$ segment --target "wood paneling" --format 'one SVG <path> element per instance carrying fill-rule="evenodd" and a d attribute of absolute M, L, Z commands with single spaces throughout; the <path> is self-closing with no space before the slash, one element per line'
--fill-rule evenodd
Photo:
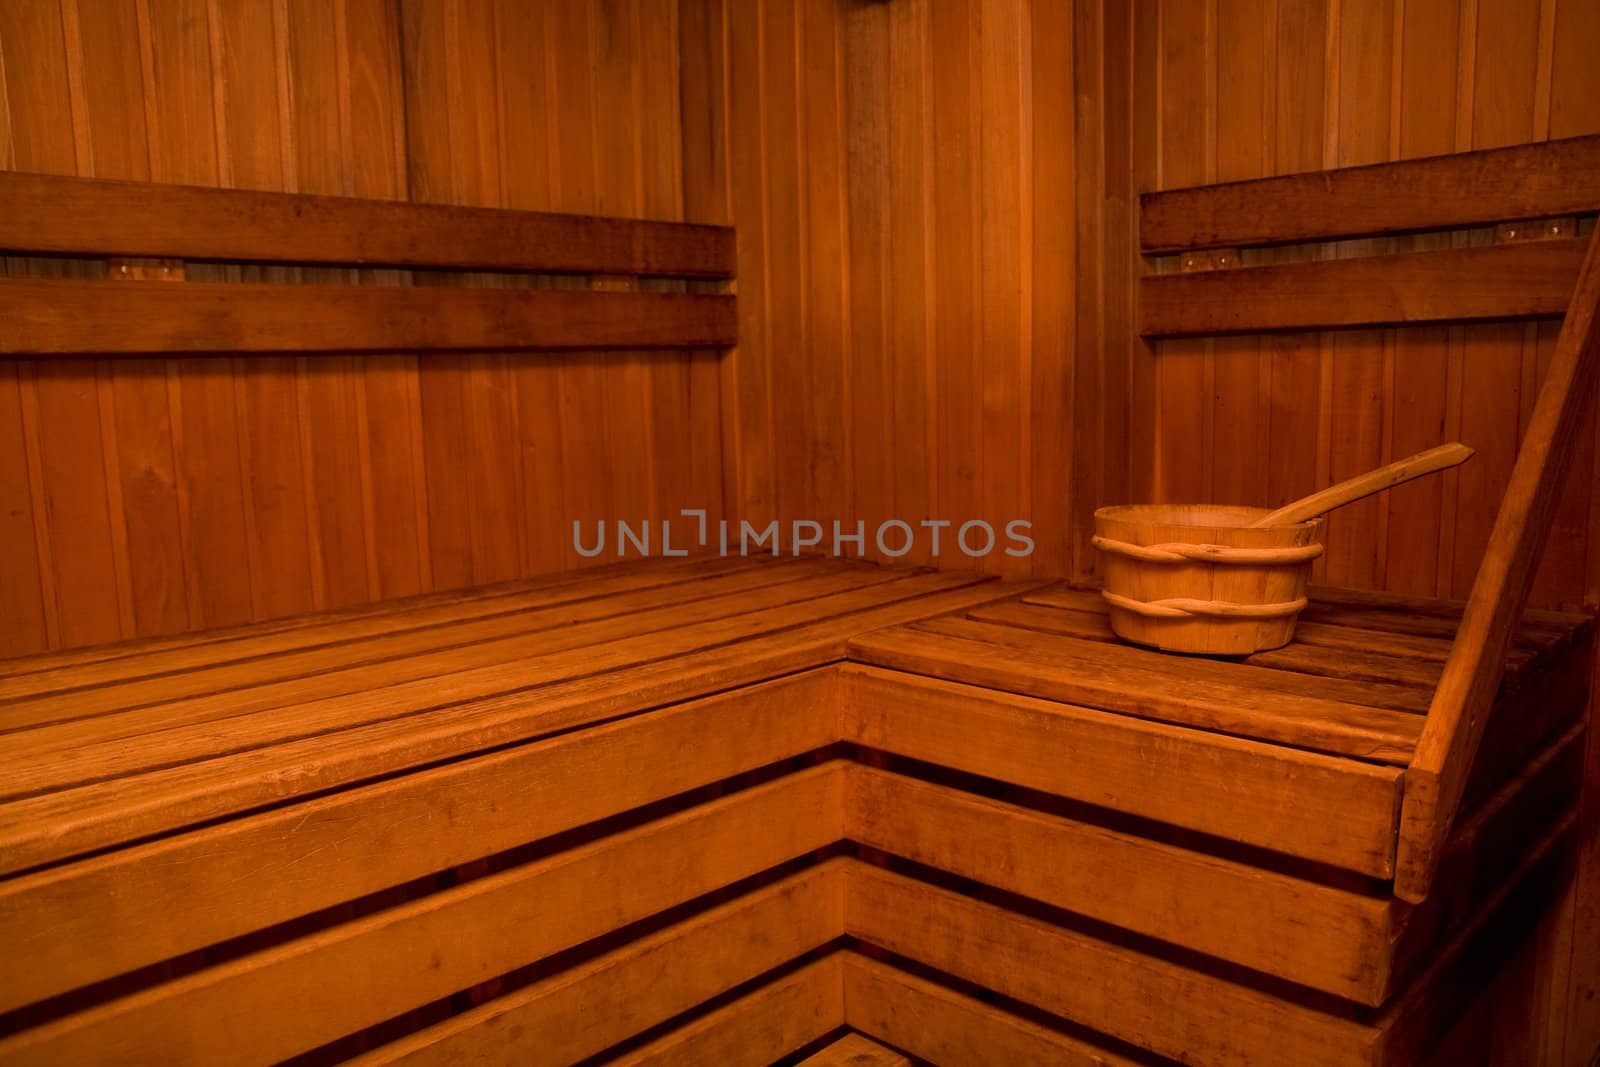
<path fill-rule="evenodd" d="M 931 529 L 920 529 L 906 560 L 1020 573 L 1068 573 L 1088 560 L 1081 521 L 1097 503 L 1129 496 L 1132 464 L 1128 447 L 1129 347 L 1125 338 L 1126 293 L 1104 294 L 1100 261 L 1128 222 L 1126 170 L 1112 194 L 1104 157 L 1127 131 L 1126 62 L 1100 63 L 1102 37 L 1130 34 L 1125 12 L 1031 0 L 732 3 L 698 0 L 693 55 L 721 57 L 733 91 L 705 125 L 686 126 L 686 155 L 713 160 L 729 194 L 695 204 L 695 221 L 732 222 L 739 230 L 742 339 L 723 379 L 730 445 L 724 450 L 729 509 L 754 521 L 810 519 L 852 535 L 865 523 L 865 555 L 885 559 L 905 537 L 889 530 L 883 552 L 873 536 L 881 521 L 946 521 L 935 560 Z M 1034 555 L 970 558 L 956 545 L 956 527 L 976 518 L 1001 530 L 1013 518 L 1033 521 Z M 1116 332 L 1081 371 L 1074 353 L 1080 312 Z M 1121 82 L 1109 104 L 1099 82 Z M 1115 166 L 1132 167 L 1124 149 Z"/>
<path fill-rule="evenodd" d="M 1445 440 L 1461 439 L 1478 449 L 1479 457 L 1459 472 L 1396 490 L 1331 518 L 1322 578 L 1333 583 L 1460 597 L 1470 585 L 1554 336 L 1554 326 L 1499 324 L 1275 337 L 1247 343 L 1267 356 L 1243 378 L 1225 367 L 1224 342 L 1163 342 L 1157 359 L 1156 496 L 1163 501 L 1238 499 L 1273 506 L 1326 482 Z M 1569 34 L 1582 33 L 1588 5 L 1567 0 L 1544 3 L 1363 2 L 1270 4 L 1260 0 L 1216 0 L 1195 4 L 1151 1 L 1152 31 L 1163 46 L 1158 78 L 1139 82 L 1140 92 L 1161 93 L 1155 189 L 1408 158 L 1600 132 L 1594 77 L 1570 58 Z M 1597 596 L 1590 514 L 1594 473 L 1591 428 L 1570 480 L 1535 596 L 1541 603 L 1573 606 Z M 1487 230 L 1453 236 L 1341 242 L 1340 256 L 1365 250 L 1463 248 L 1489 243 Z M 1226 424 L 1245 429 L 1225 448 L 1218 437 Z"/>
<path fill-rule="evenodd" d="M 572 518 L 663 518 L 697 505 L 721 515 L 722 441 L 715 352 L 353 357 L 237 356 L 224 352 L 205 359 L 6 361 L 0 383 L 0 656 L 219 625 L 566 568 L 582 562 L 570 548 Z M 222 4 L 191 0 L 23 0 L 0 10 L 0 167 L 31 172 L 679 220 L 685 199 L 677 3 L 646 0 L 536 5 L 387 0 L 260 0 Z M 189 266 L 191 280 L 350 281 L 350 271 Z M 12 261 L 10 274 L 73 273 L 75 268 Z M 394 282 L 395 275 L 361 270 L 359 282 Z"/>

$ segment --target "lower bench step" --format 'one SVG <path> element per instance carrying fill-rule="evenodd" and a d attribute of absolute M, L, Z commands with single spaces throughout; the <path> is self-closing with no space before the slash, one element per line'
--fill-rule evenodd
<path fill-rule="evenodd" d="M 802 1061 L 801 1067 L 910 1067 L 912 1061 L 900 1053 L 875 1042 L 857 1033 L 848 1033 Z"/>

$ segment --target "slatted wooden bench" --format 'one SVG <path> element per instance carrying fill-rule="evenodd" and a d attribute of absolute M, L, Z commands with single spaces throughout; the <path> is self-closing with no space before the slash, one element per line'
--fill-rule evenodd
<path fill-rule="evenodd" d="M 1402 771 L 1456 624 L 1452 606 L 1328 592 L 1308 614 L 1304 642 L 1238 663 L 1175 658 L 1111 643 L 1099 597 L 1069 586 L 809 559 L 701 559 L 629 563 L 569 576 L 244 628 L 10 661 L 0 673 L 0 750 L 9 771 L 0 804 L 0 939 L 10 950 L 0 981 L 0 1062 L 480 1062 L 767 1063 L 847 1027 L 932 1062 L 1137 1063 L 1135 1047 L 1197 1062 L 1408 1063 L 1391 1050 L 1438 1036 L 1405 998 L 1449 981 L 1434 960 L 1498 900 L 1546 879 L 1570 830 L 1591 626 L 1588 618 L 1536 613 L 1521 624 L 1499 713 L 1520 741 L 1482 771 L 1446 860 L 1446 888 L 1415 912 L 1389 898 Z"/>
<path fill-rule="evenodd" d="M 1416 1004 L 1437 996 L 1459 1008 L 1445 976 L 1483 967 L 1450 945 L 1477 932 L 1509 894 L 1549 891 L 1570 845 L 1583 766 L 1583 733 L 1593 629 L 1586 617 L 1534 613 L 1520 625 L 1490 734 L 1432 894 L 1418 907 L 1392 895 L 1404 781 L 1463 606 L 1328 590 L 1312 601 L 1296 644 L 1233 662 L 1171 656 L 1116 644 L 1096 591 L 1055 587 L 855 638 L 845 676 L 850 737 L 909 761 L 857 777 L 846 812 L 851 840 L 987 886 L 994 899 L 948 897 L 938 930 L 896 921 L 872 940 L 929 965 L 1161 1054 L 1190 1062 L 1411 1063 L 1440 1032 Z M 1066 981 L 1072 972 L 1095 974 L 1094 984 Z"/>
<path fill-rule="evenodd" d="M 664 559 L 275 623 L 34 657 L 0 664 L 0 1063 L 752 1063 L 826 1054 L 843 1032 L 932 1063 L 1401 1065 L 1463 1062 L 1453 1030 L 1570 863 L 1594 631 L 1588 618 L 1522 610 L 1575 425 L 1595 384 L 1600 265 L 1549 249 L 1464 249 L 1445 272 L 1532 266 L 1540 292 L 1576 277 L 1575 295 L 1477 586 L 1465 604 L 1321 590 L 1294 646 L 1235 662 L 1168 656 L 1111 642 L 1097 595 L 1070 585 L 807 559 Z M 1334 323 L 1309 298 L 1353 268 L 1332 262 L 1239 269 L 1224 282 L 1173 273 L 1146 280 L 1149 334 L 1548 313 L 1567 305 L 1505 284 L 1443 306 L 1415 303 L 1440 274 L 1388 267 L 1386 297 L 1364 305 L 1350 289 Z M 1360 209 L 1372 187 L 1427 188 L 1430 163 L 1223 188 L 1148 203 L 1147 218 L 1213 218 L 1212 228 L 1145 231 L 1150 251 L 1276 242 L 1291 226 L 1263 208 L 1239 214 L 1278 228 L 1227 230 L 1229 197 L 1344 226 L 1308 238 L 1542 214 L 1551 198 L 1477 195 L 1467 214 L 1388 222 Z M 1520 195 L 1572 153 L 1600 153 L 1595 139 L 1458 160 Z M 1190 284 L 1258 296 L 1275 318 L 1189 321 Z M 23 350 L 86 344 L 46 323 Z M 266 314 L 248 293 L 234 316 Z"/>
<path fill-rule="evenodd" d="M 409 1013 L 445 1014 L 454 995 L 567 953 L 570 967 L 492 1005 L 519 1018 L 583 1007 L 587 1025 L 562 1027 L 562 1046 L 544 1026 L 521 1023 L 549 1057 L 579 1059 L 632 1034 L 658 1003 L 663 1019 L 841 936 L 837 868 L 784 869 L 840 841 L 844 774 L 831 670 L 853 634 L 991 599 L 1004 585 L 975 575 L 893 570 L 820 559 L 692 559 L 620 565 L 585 574 L 288 622 L 13 661 L 0 678 L 0 744 L 7 769 L 0 812 L 0 942 L 8 946 L 0 1003 L 11 1037 L 0 1041 L 0 1062 L 272 1062 L 332 1047 Z M 738 899 L 603 954 L 606 942 L 732 887 Z"/>

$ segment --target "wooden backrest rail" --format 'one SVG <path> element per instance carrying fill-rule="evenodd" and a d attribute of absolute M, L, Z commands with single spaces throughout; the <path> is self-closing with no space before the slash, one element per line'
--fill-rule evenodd
<path fill-rule="evenodd" d="M 1144 194 L 1141 198 L 1141 249 L 1147 254 L 1181 252 L 1182 273 L 1154 273 L 1139 279 L 1138 331 L 1149 338 L 1560 316 L 1568 304 L 1585 246 L 1576 234 L 1575 215 L 1600 211 L 1600 135 L 1407 161 Z M 1494 243 L 1357 258 L 1326 258 L 1242 266 L 1241 248 L 1496 224 Z"/>
<path fill-rule="evenodd" d="M 173 257 L 185 259 L 339 265 L 585 273 L 724 279 L 734 277 L 734 231 L 728 227 L 378 200 L 68 177 L 0 171 L 0 250 L 72 255 Z"/>
<path fill-rule="evenodd" d="M 1600 136 L 1588 136 L 1434 157 L 1143 194 L 1140 199 L 1140 243 L 1145 254 L 1384 235 L 1589 212 L 1600 206 Z"/>
<path fill-rule="evenodd" d="M 100 279 L 0 278 L 0 355 L 557 349 L 726 346 L 737 340 L 735 298 L 721 293 L 640 292 L 635 277 L 727 281 L 735 274 L 734 234 L 728 227 L 0 172 L 0 252 L 109 258 L 166 257 L 178 266 L 154 276 L 174 283 L 122 281 L 135 273 L 116 269 L 114 286 Z M 441 285 L 246 284 L 184 281 L 183 261 L 530 272 L 603 276 L 586 291 L 513 285 L 477 288 Z"/>
<path fill-rule="evenodd" d="M 1418 903 L 1427 896 L 1501 682 L 1512 633 L 1523 611 L 1582 420 L 1600 381 L 1600 240 L 1576 239 L 1573 215 L 1600 211 L 1600 135 L 1551 142 L 1142 195 L 1140 241 L 1146 254 L 1184 251 L 1193 268 L 1140 279 L 1139 330 L 1147 338 L 1565 315 L 1565 320 L 1458 631 L 1404 781 L 1394 892 L 1401 899 Z M 1241 267 L 1238 248 L 1480 225 L 1499 222 L 1494 245 Z M 1542 219 L 1537 228 L 1516 220 Z"/>

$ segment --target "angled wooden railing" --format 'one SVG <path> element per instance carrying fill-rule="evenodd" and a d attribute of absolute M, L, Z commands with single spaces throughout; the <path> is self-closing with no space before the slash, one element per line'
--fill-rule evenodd
<path fill-rule="evenodd" d="M 1591 238 L 1586 259 L 1478 572 L 1459 629 L 1429 711 L 1413 762 L 1406 772 L 1395 886 L 1396 896 L 1417 903 L 1425 897 L 1439 862 L 1441 848 L 1458 806 L 1503 674 L 1512 631 L 1523 611 L 1582 424 L 1600 380 L 1600 242 Z"/>
<path fill-rule="evenodd" d="M 0 355 L 561 349 L 620 349 L 724 346 L 736 340 L 735 297 L 717 292 L 647 291 L 635 279 L 730 280 L 735 266 L 733 230 L 717 226 L 0 172 L 0 253 L 92 258 L 61 271 L 74 277 L 0 277 Z M 297 284 L 196 280 L 186 275 L 185 263 L 320 265 L 342 267 L 529 272 L 583 275 L 558 289 L 506 284 L 475 288 L 436 284 Z"/>
<path fill-rule="evenodd" d="M 1595 136 L 1434 158 L 1148 194 L 1141 197 L 1141 245 L 1146 254 L 1177 252 L 1184 272 L 1156 274 L 1140 279 L 1139 331 L 1147 337 L 1180 336 L 1566 315 L 1561 332 L 1412 763 L 1405 772 L 1394 891 L 1399 899 L 1420 903 L 1429 891 L 1499 688 L 1513 629 L 1522 614 L 1579 431 L 1600 382 L 1600 240 L 1577 239 L 1574 215 L 1600 210 L 1600 137 Z M 1508 241 L 1491 246 L 1241 267 L 1238 248 L 1489 224 L 1500 223 Z M 1550 240 L 1516 244 L 1531 218 Z"/>

